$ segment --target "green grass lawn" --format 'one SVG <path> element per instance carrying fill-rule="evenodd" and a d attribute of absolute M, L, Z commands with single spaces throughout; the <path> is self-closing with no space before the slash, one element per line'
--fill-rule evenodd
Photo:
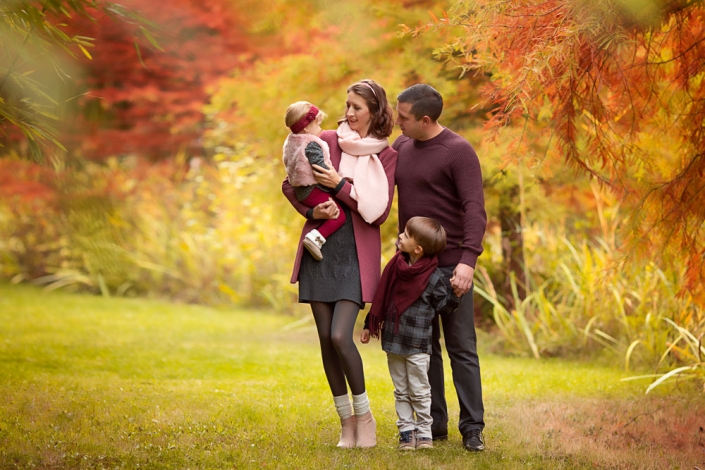
<path fill-rule="evenodd" d="M 481 351 L 486 420 L 487 451 L 474 455 L 463 450 L 457 429 L 433 450 L 405 453 L 397 451 L 392 386 L 378 341 L 361 347 L 372 408 L 378 423 L 377 448 L 342 450 L 335 447 L 340 426 L 321 366 L 315 331 L 309 323 L 290 328 L 296 318 L 259 311 L 213 309 L 140 299 L 110 299 L 58 292 L 44 294 L 35 287 L 0 285 L 0 468 L 320 468 L 324 469 L 417 468 L 698 468 L 705 469 L 705 398 L 690 385 L 659 389 L 655 395 L 643 396 L 646 383 L 621 382 L 623 371 L 584 363 L 500 357 Z M 448 370 L 447 390 L 453 429 L 457 423 L 458 410 Z"/>

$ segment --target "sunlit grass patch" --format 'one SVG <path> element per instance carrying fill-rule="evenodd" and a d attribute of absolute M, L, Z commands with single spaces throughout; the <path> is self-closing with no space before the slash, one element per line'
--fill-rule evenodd
<path fill-rule="evenodd" d="M 539 361 L 481 353 L 487 429 L 487 451 L 476 456 L 463 450 L 456 428 L 458 409 L 452 386 L 452 374 L 447 370 L 447 389 L 451 418 L 451 438 L 430 451 L 401 455 L 397 450 L 392 387 L 379 343 L 361 346 L 372 407 L 378 422 L 378 446 L 373 449 L 344 451 L 336 448 L 339 426 L 321 364 L 316 335 L 310 326 L 287 328 L 297 319 L 261 311 L 225 310 L 136 299 L 108 299 L 55 292 L 44 295 L 29 286 L 0 286 L 0 468 L 406 468 L 632 468 L 660 468 L 705 463 L 698 431 L 705 409 L 701 396 L 664 388 L 653 396 L 643 397 L 643 384 L 619 381 L 625 374 L 618 369 L 552 359 Z M 654 429 L 663 429 L 668 437 L 677 431 L 688 436 L 679 446 L 665 445 Z"/>

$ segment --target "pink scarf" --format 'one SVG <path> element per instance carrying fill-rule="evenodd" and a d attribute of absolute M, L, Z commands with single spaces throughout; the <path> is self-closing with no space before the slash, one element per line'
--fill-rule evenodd
<path fill-rule="evenodd" d="M 353 188 L 350 196 L 357 201 L 359 213 L 366 222 L 371 223 L 380 217 L 386 210 L 389 200 L 389 186 L 386 174 L 378 155 L 383 150 L 389 146 L 388 139 L 380 139 L 370 136 L 361 138 L 357 131 L 353 131 L 346 122 L 342 122 L 337 130 L 338 142 L 342 150 L 342 154 L 338 172 L 342 177 L 353 181 Z"/>

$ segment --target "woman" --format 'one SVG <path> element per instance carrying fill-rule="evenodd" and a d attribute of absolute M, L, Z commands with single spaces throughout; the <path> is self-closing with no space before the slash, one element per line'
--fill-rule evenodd
<path fill-rule="evenodd" d="M 345 115 L 339 120 L 338 131 L 323 131 L 319 137 L 328 144 L 333 168 L 314 167 L 314 174 L 319 184 L 328 188 L 345 211 L 346 221 L 321 247 L 322 261 L 317 261 L 302 246 L 304 235 L 314 229 L 326 219 L 336 218 L 341 214 L 332 199 L 310 209 L 297 200 L 294 187 L 285 178 L 282 190 L 295 209 L 307 219 L 300 239 L 291 282 L 299 282 L 299 303 L 310 303 L 319 336 L 324 369 L 341 422 L 341 436 L 338 447 L 373 447 L 376 443 L 376 424 L 369 407 L 366 391 L 362 361 L 352 335 L 357 316 L 364 303 L 372 301 L 380 278 L 381 244 L 379 226 L 387 219 L 392 203 L 397 154 L 389 145 L 388 138 L 393 128 L 393 115 L 384 89 L 373 80 L 363 80 L 348 87 Z M 348 393 L 348 385 L 353 396 L 352 407 Z"/>

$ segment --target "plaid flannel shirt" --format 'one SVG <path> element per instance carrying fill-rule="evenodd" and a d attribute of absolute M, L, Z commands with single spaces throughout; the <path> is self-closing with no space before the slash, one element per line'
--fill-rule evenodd
<path fill-rule="evenodd" d="M 445 280 L 441 271 L 437 268 L 432 274 L 428 284 L 422 295 L 399 317 L 399 329 L 395 335 L 394 321 L 384 321 L 381 335 L 382 347 L 385 352 L 402 355 L 408 355 L 420 353 L 432 354 L 432 321 L 437 313 L 450 313 L 458 307 L 461 299 L 455 296 L 449 285 Z"/>

